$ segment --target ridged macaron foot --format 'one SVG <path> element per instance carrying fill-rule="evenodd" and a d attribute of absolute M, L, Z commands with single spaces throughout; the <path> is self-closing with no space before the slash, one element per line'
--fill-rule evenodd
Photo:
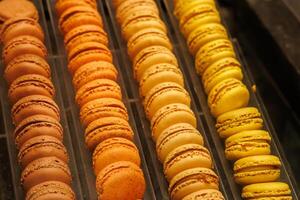
<path fill-rule="evenodd" d="M 51 73 L 49 64 L 45 61 L 45 59 L 36 55 L 32 54 L 23 54 L 14 58 L 9 62 L 5 68 L 4 75 L 5 78 L 9 85 L 16 79 L 21 76 L 31 74 L 36 74 L 49 78 L 51 77 Z"/>
<path fill-rule="evenodd" d="M 76 198 L 74 193 L 71 187 L 68 185 L 62 182 L 58 181 L 45 181 L 31 188 L 26 194 L 25 200 L 32 200 L 51 199 L 70 200 L 75 200 Z"/>
<path fill-rule="evenodd" d="M 215 172 L 210 169 L 206 168 L 202 168 L 201 167 L 197 168 L 194 168 L 183 171 L 176 175 L 171 181 L 169 186 L 169 190 L 170 198 L 174 200 L 180 200 L 184 198 L 186 196 L 194 192 L 204 189 L 214 189 L 218 190 L 219 186 L 219 179 Z"/>
<path fill-rule="evenodd" d="M 252 199 L 260 199 L 265 200 L 269 199 L 276 200 L 292 200 L 291 191 L 288 184 L 287 184 L 283 182 L 269 182 L 265 183 L 260 183 L 252 184 L 245 186 L 242 190 L 242 195 L 243 199 L 249 200 Z"/>
<path fill-rule="evenodd" d="M 87 146 L 91 151 L 95 149 L 98 144 L 110 138 L 117 137 L 119 137 L 127 139 L 132 141 L 133 139 L 133 132 L 128 122 L 128 121 L 118 117 L 103 117 L 105 118 L 100 118 L 90 123 L 85 130 L 85 141 Z"/>
<path fill-rule="evenodd" d="M 102 27 L 103 27 L 103 23 L 101 18 L 98 12 L 94 9 L 88 6 L 74 6 L 65 10 L 61 15 L 59 19 L 59 27 L 62 32 L 64 35 L 66 34 L 73 29 L 83 24 L 87 24 L 96 25 Z"/>
<path fill-rule="evenodd" d="M 93 166 L 95 175 L 97 176 L 99 172 L 107 166 L 115 162 L 122 161 L 128 161 L 140 166 L 141 161 L 139 155 L 138 149 L 137 148 L 133 142 L 127 139 L 118 137 L 114 137 L 105 140 L 99 144 L 97 146 L 93 153 Z"/>
<path fill-rule="evenodd" d="M 212 168 L 212 160 L 209 151 L 204 147 L 200 145 L 196 144 L 186 144 L 181 146 L 180 146 L 171 151 L 166 158 L 163 165 L 164 169 L 164 173 L 168 181 L 171 181 L 174 176 L 185 170 L 200 167 L 208 168 Z"/>
<path fill-rule="evenodd" d="M 83 6 L 90 5 L 91 7 L 96 9 L 97 8 L 97 4 L 95 0 L 76 0 L 78 1 L 70 0 L 59 0 L 55 2 L 55 7 L 57 15 L 60 16 L 63 12 L 69 8 L 76 6 Z"/>
<path fill-rule="evenodd" d="M 105 200 L 109 200 L 114 199 L 114 200 L 137 199 L 142 199 L 144 195 L 145 189 L 145 182 L 142 170 L 138 166 L 131 162 L 125 161 L 119 161 L 121 162 L 116 162 L 109 165 L 102 170 L 98 175 L 96 181 L 96 187 L 99 199 Z"/>
<path fill-rule="evenodd" d="M 80 44 L 69 51 L 68 57 L 69 61 L 68 68 L 72 75 L 74 74 L 79 67 L 90 62 L 99 61 L 106 61 L 112 63 L 112 56 L 111 52 L 108 48 L 108 47 L 100 43 L 96 42 L 85 42 L 81 44 Z"/>
<path fill-rule="evenodd" d="M 271 141 L 271 137 L 267 131 L 261 130 L 251 130 L 249 131 L 244 131 L 231 136 L 226 139 L 225 144 L 225 155 L 228 160 L 236 160 L 244 157 L 258 155 L 267 155 L 271 153 L 270 143 Z"/>
<path fill-rule="evenodd" d="M 71 49 L 72 49 L 76 47 L 78 45 L 85 42 L 97 42 L 105 45 L 108 46 L 108 41 L 107 34 L 103 29 L 102 27 L 96 25 L 92 25 L 86 24 L 88 25 L 82 25 L 75 28 L 70 31 L 65 35 L 64 40 L 65 47 L 68 53 Z"/>
<path fill-rule="evenodd" d="M 132 59 L 142 50 L 150 46 L 163 46 L 171 50 L 172 50 L 172 45 L 168 38 L 167 34 L 159 29 L 150 28 L 146 28 L 141 30 L 137 32 L 131 37 L 130 38 L 127 43 L 127 50 L 130 57 Z"/>
<path fill-rule="evenodd" d="M 191 101 L 188 93 L 184 88 L 176 83 L 170 82 L 164 82 L 157 85 L 150 90 L 146 95 L 144 101 L 144 109 L 149 120 L 151 120 L 155 113 L 161 108 L 169 104 L 175 103 L 179 103 L 184 104 L 190 107 L 190 101 Z"/>
<path fill-rule="evenodd" d="M 177 60 L 175 56 L 168 48 L 161 46 L 151 46 L 142 50 L 137 54 L 133 60 L 134 74 L 135 78 L 139 81 L 147 69 L 154 65 L 163 63 L 167 63 L 173 65 L 178 66 L 178 64 Z"/>
<path fill-rule="evenodd" d="M 196 118 L 192 110 L 187 106 L 183 104 L 176 103 L 174 104 L 170 104 L 163 107 L 158 110 L 155 114 L 151 120 L 152 134 L 153 140 L 156 142 L 161 133 L 168 127 L 177 123 L 186 123 L 191 124 L 194 128 L 195 126 L 196 128 L 197 124 Z"/>
<path fill-rule="evenodd" d="M 208 104 L 210 108 L 210 110 L 214 117 L 217 117 L 222 114 L 239 108 L 247 106 L 249 101 L 250 96 L 249 92 L 247 88 L 242 82 L 237 79 L 231 78 L 222 81 L 213 87 L 208 96 Z"/>
<path fill-rule="evenodd" d="M 178 84 L 183 87 L 184 87 L 184 81 L 182 73 L 178 67 L 174 65 L 166 63 L 163 63 L 159 64 L 153 65 L 146 70 L 145 71 L 142 76 L 139 83 L 139 87 L 140 95 L 144 98 L 148 92 L 154 87 L 159 84 L 163 82 L 173 82 Z"/>
<path fill-rule="evenodd" d="M 225 199 L 221 192 L 215 189 L 204 189 L 192 193 L 184 197 L 182 200 L 225 200 Z"/>
<path fill-rule="evenodd" d="M 86 103 L 93 100 L 101 98 L 112 98 L 120 100 L 122 100 L 121 88 L 120 87 L 116 82 L 108 79 L 96 79 L 87 83 L 82 86 L 77 90 L 75 98 L 78 105 L 81 107 Z"/>
<path fill-rule="evenodd" d="M 44 157 L 54 156 L 62 160 L 63 162 L 68 163 L 68 156 L 66 148 L 60 140 L 54 137 L 45 135 L 41 135 L 43 136 L 39 136 L 33 137 L 25 142 L 21 147 L 18 154 L 18 160 L 22 167 L 24 168 L 31 162 L 37 159 Z"/>
<path fill-rule="evenodd" d="M 101 99 L 96 99 L 85 104 L 81 107 L 80 112 L 80 118 L 84 126 L 86 126 L 93 121 L 104 117 L 118 117 L 123 119 L 128 120 L 128 115 L 127 110 L 125 106 L 122 101 L 116 99 L 110 98 L 99 98 Z"/>
<path fill-rule="evenodd" d="M 281 162 L 277 156 L 271 155 L 258 155 L 254 156 L 251 156 L 239 159 L 234 164 L 234 179 L 238 184 L 245 185 L 256 183 L 268 182 L 275 181 L 279 178 L 280 174 L 280 170 Z"/>
<path fill-rule="evenodd" d="M 40 95 L 31 95 L 22 98 L 14 104 L 11 110 L 11 114 L 15 125 L 19 124 L 24 119 L 33 115 L 37 115 L 39 114 L 43 115 L 47 115 L 59 121 L 60 121 L 60 112 L 59 108 L 53 99 L 50 98 L 46 96 Z"/>
<path fill-rule="evenodd" d="M 47 50 L 44 44 L 37 38 L 32 36 L 24 35 L 22 36 L 16 37 L 10 40 L 4 45 L 2 55 L 4 62 L 5 66 L 6 65 L 14 58 L 21 55 L 26 54 L 33 54 L 41 57 L 44 58 L 47 56 Z"/>
<path fill-rule="evenodd" d="M 73 79 L 72 81 L 75 88 L 77 90 L 83 85 L 87 83 L 96 79 L 109 79 L 117 82 L 117 78 L 118 72 L 113 64 L 109 62 L 103 61 L 93 61 L 88 63 L 87 63 L 79 67 L 74 74 Z"/>
<path fill-rule="evenodd" d="M 226 30 L 222 24 L 214 23 L 207 23 L 209 24 L 205 24 L 198 27 L 190 33 L 187 39 L 187 44 L 191 53 L 194 55 L 195 55 L 202 46 L 211 41 L 219 39 L 227 39 L 228 37 Z"/>
<path fill-rule="evenodd" d="M 19 77 L 15 80 L 12 83 L 9 88 L 8 95 L 9 101 L 13 104 L 15 103 L 22 98 L 31 95 L 43 95 L 52 98 L 54 98 L 55 93 L 55 89 L 51 81 L 47 78 L 43 76 L 34 74 L 27 74 L 29 75 L 24 75 Z"/>
<path fill-rule="evenodd" d="M 210 90 L 217 84 L 223 80 L 227 79 L 228 78 L 234 78 L 239 80 L 243 80 L 243 75 L 241 67 L 241 65 L 237 59 L 229 57 L 227 57 L 217 61 L 208 67 L 205 71 L 202 76 L 202 81 L 206 93 L 209 94 Z"/>
<path fill-rule="evenodd" d="M 202 4 L 212 4 L 210 5 L 215 6 L 215 1 L 213 0 L 200 0 L 202 1 L 189 0 L 177 1 L 175 0 L 174 3 L 174 14 L 177 18 L 181 18 L 183 14 L 184 14 L 194 7 L 199 5 Z"/>
<path fill-rule="evenodd" d="M 34 186 L 46 181 L 60 181 L 70 185 L 71 181 L 71 174 L 69 168 L 66 163 L 56 157 L 51 156 L 53 157 L 45 157 L 37 159 L 28 164 L 24 170 L 22 171 L 21 178 L 21 183 L 26 191 L 27 191 Z"/>
<path fill-rule="evenodd" d="M 41 27 L 37 21 L 31 18 L 27 17 L 15 17 L 8 20 L 2 25 L 0 34 L 2 42 L 5 44 L 9 41 L 19 36 L 27 35 L 35 37 L 41 41 L 44 41 L 44 34 Z"/>
<path fill-rule="evenodd" d="M 243 107 L 245 108 L 236 109 L 225 113 L 217 117 L 216 124 L 215 126 L 221 138 L 226 138 L 237 133 L 242 131 L 253 130 L 258 130 L 262 129 L 263 125 L 263 120 L 260 113 L 257 108 L 253 107 Z"/>
<path fill-rule="evenodd" d="M 63 129 L 59 122 L 55 119 L 51 117 L 44 115 L 34 115 L 32 116 L 27 118 L 20 122 L 14 131 L 14 136 L 17 147 L 20 148 L 25 142 L 31 138 L 38 136 L 45 135 L 52 136 L 56 138 L 61 141 L 63 140 Z"/>
<path fill-rule="evenodd" d="M 187 123 L 177 123 L 165 129 L 160 135 L 157 140 L 156 145 L 156 149 L 158 156 L 159 160 L 163 163 L 171 151 L 180 146 L 187 144 L 194 144 L 203 145 L 203 138 L 199 131 L 191 125 Z"/>
<path fill-rule="evenodd" d="M 213 64 L 219 60 L 229 57 L 231 58 L 235 58 L 236 57 L 231 41 L 227 39 L 218 39 L 205 44 L 205 45 L 200 48 L 196 54 L 195 61 L 195 67 L 198 73 L 202 76 L 206 69 Z"/>
<path fill-rule="evenodd" d="M 158 14 L 154 11 L 148 10 L 141 10 L 139 11 L 134 13 L 130 13 L 123 22 L 121 26 L 121 30 L 123 38 L 127 41 L 129 40 L 132 35 L 141 30 L 150 27 L 159 29 L 163 31 L 163 32 L 167 32 L 166 27 L 164 23 L 160 18 Z"/>
<path fill-rule="evenodd" d="M 181 31 L 186 38 L 188 38 L 189 34 L 198 27 L 205 24 L 212 23 L 220 23 L 221 21 L 219 14 L 214 5 L 208 4 L 200 4 L 194 7 L 193 7 L 183 14 L 179 20 L 180 28 Z"/>

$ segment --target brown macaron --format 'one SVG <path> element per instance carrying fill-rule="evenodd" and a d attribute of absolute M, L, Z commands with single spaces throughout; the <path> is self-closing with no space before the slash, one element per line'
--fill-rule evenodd
<path fill-rule="evenodd" d="M 43 115 L 47 115 L 59 121 L 60 121 L 60 112 L 59 108 L 53 99 L 50 98 L 46 96 L 40 95 L 31 95 L 22 98 L 14 104 L 11 110 L 11 114 L 13 119 L 14 124 L 18 124 L 24 119 L 33 115 L 37 115 L 39 114 Z"/>
<path fill-rule="evenodd" d="M 24 170 L 22 171 L 21 178 L 21 183 L 26 191 L 27 191 L 34 186 L 46 181 L 60 181 L 69 185 L 70 185 L 71 181 L 71 174 L 68 165 L 57 157 L 52 156 L 50 157 L 45 157 L 37 159 L 28 164 Z"/>
<path fill-rule="evenodd" d="M 47 54 L 47 50 L 45 46 L 42 41 L 35 37 L 26 35 L 16 37 L 10 40 L 4 45 L 2 55 L 4 62 L 5 66 L 6 65 L 14 58 L 20 55 L 27 54 L 33 54 L 39 56 L 43 58 L 46 58 Z"/>
<path fill-rule="evenodd" d="M 54 137 L 61 141 L 63 140 L 63 129 L 60 123 L 55 119 L 51 117 L 44 115 L 34 115 L 25 119 L 18 124 L 14 131 L 14 136 L 16 144 L 16 146 L 20 149 L 21 146 L 29 139 L 37 136 L 46 135 Z"/>
<path fill-rule="evenodd" d="M 5 68 L 4 75 L 5 78 L 9 85 L 16 79 L 21 76 L 31 74 L 37 74 L 45 77 L 50 79 L 51 75 L 50 67 L 48 63 L 46 62 L 44 58 L 38 56 L 33 54 L 23 54 L 14 58 L 9 62 Z"/>
<path fill-rule="evenodd" d="M 53 85 L 51 81 L 47 78 L 43 76 L 34 74 L 27 74 L 29 75 L 24 75 L 19 77 L 14 81 L 12 83 L 9 88 L 8 95 L 8 97 L 12 104 L 16 103 L 17 101 L 26 96 L 33 95 L 43 95 L 48 97 L 53 98 L 55 94 L 55 90 Z"/>
<path fill-rule="evenodd" d="M 30 139 L 25 142 L 21 147 L 18 154 L 18 160 L 22 167 L 24 168 L 31 162 L 37 159 L 44 157 L 54 156 L 60 159 L 66 163 L 68 163 L 68 156 L 67 151 L 65 147 L 61 141 L 56 138 L 52 136 L 43 135 L 41 136 L 37 136 Z"/>

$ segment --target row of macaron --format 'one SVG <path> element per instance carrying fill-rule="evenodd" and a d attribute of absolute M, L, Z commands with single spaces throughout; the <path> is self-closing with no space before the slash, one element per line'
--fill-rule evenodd
<path fill-rule="evenodd" d="M 275 195 L 277 198 L 292 199 L 290 190 L 288 185 L 282 182 L 276 182 L 280 176 L 280 172 L 281 160 L 276 156 L 272 155 L 270 143 L 272 138 L 269 133 L 263 129 L 263 120 L 260 113 L 257 108 L 249 106 L 250 93 L 242 81 L 243 77 L 241 66 L 225 28 L 221 23 L 220 15 L 217 10 L 214 0 L 206 0 L 202 1 L 192 0 L 176 0 L 174 3 L 174 14 L 178 18 L 180 30 L 186 39 L 191 54 L 195 56 L 195 67 L 197 72 L 201 77 L 204 89 L 208 96 L 208 105 L 212 114 L 216 119 L 216 128 L 221 138 L 225 139 L 225 155 L 227 159 L 235 161 L 233 169 L 234 177 L 235 182 L 244 186 L 242 192 L 243 199 L 262 198 L 269 198 Z"/>
<path fill-rule="evenodd" d="M 152 138 L 156 145 L 157 155 L 163 166 L 165 176 L 169 183 L 169 190 L 170 198 L 176 200 L 182 199 L 186 200 L 191 199 L 195 199 L 198 195 L 205 199 L 225 199 L 219 189 L 219 176 L 214 172 L 212 158 L 209 151 L 204 145 L 203 137 L 197 129 L 197 120 L 194 113 L 191 108 L 191 98 L 184 85 L 184 78 L 175 55 L 172 51 L 173 47 L 168 37 L 165 24 L 160 18 L 158 8 L 154 0 L 115 0 L 113 2 L 115 9 L 116 20 L 120 24 L 122 36 L 127 43 L 127 51 L 132 63 L 135 78 L 139 85 L 140 94 L 144 106 L 144 110 L 148 119 L 151 123 Z"/>
<path fill-rule="evenodd" d="M 64 43 L 68 61 L 68 68 L 73 80 L 73 84 L 75 91 L 75 99 L 80 109 L 80 119 L 85 131 L 84 136 L 87 148 L 92 152 L 92 163 L 96 180 L 95 184 L 99 199 L 104 200 L 142 199 L 145 191 L 145 182 L 143 173 L 140 167 L 141 161 L 138 149 L 134 142 L 134 133 L 129 123 L 129 118 L 127 110 L 122 100 L 122 94 L 121 89 L 117 81 L 118 72 L 113 63 L 113 57 L 109 47 L 109 40 L 103 26 L 103 22 L 100 14 L 97 10 L 97 5 L 96 1 L 77 0 L 58 0 L 55 5 L 57 13 L 59 19 L 58 24 L 64 39 Z"/>
<path fill-rule="evenodd" d="M 60 109 L 54 100 L 55 96 L 55 89 L 51 80 L 51 70 L 49 65 L 46 60 L 47 54 L 47 50 L 44 44 L 44 34 L 42 29 L 36 19 L 25 17 L 16 17 L 6 20 L 1 29 L 1 40 L 3 44 L 3 50 L 2 54 L 5 67 L 4 76 L 9 87 L 8 94 L 8 98 L 12 105 L 11 112 L 12 119 L 15 126 L 14 135 L 16 146 L 19 151 L 17 157 L 21 167 L 21 184 L 26 192 L 26 200 L 51 198 L 54 199 L 67 199 L 71 200 L 75 199 L 75 195 L 71 187 L 72 176 L 69 166 L 69 156 L 66 148 L 63 142 L 63 129 L 60 123 Z"/>

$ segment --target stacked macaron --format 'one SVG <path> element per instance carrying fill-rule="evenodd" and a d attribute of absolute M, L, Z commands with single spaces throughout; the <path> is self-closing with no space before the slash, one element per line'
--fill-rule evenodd
<path fill-rule="evenodd" d="M 269 133 L 263 129 L 263 121 L 260 113 L 257 108 L 248 106 L 249 100 L 249 91 L 242 81 L 243 77 L 243 73 L 232 44 L 221 21 L 220 16 L 216 8 L 214 0 L 176 0 L 174 3 L 174 14 L 178 18 L 180 29 L 186 40 L 191 54 L 195 56 L 195 65 L 197 73 L 201 76 L 202 81 L 205 91 L 208 95 L 208 105 L 213 116 L 217 119 L 216 124 L 216 128 L 221 138 L 225 139 L 225 155 L 227 159 L 235 161 L 233 169 L 234 173 L 234 178 L 237 183 L 243 185 L 242 197 L 246 199 L 268 199 L 272 197 L 279 199 L 292 199 L 288 184 L 275 182 L 280 178 L 280 168 L 281 164 L 280 159 L 276 156 L 272 155 L 270 144 L 271 138 Z"/>
<path fill-rule="evenodd" d="M 127 110 L 122 100 L 121 88 L 117 82 L 117 78 L 118 72 L 114 66 L 112 54 L 108 46 L 108 38 L 103 26 L 102 19 L 97 10 L 97 5 L 95 0 L 58 0 L 55 5 L 59 19 L 59 27 L 64 37 L 64 43 L 68 60 L 68 68 L 72 76 L 74 89 L 76 94 L 75 99 L 80 109 L 80 119 L 82 124 L 85 129 L 85 140 L 87 148 L 92 152 L 93 169 L 96 176 L 96 187 L 99 199 L 104 200 L 142 199 L 145 191 L 145 182 L 143 173 L 140 167 L 141 161 L 138 150 L 133 140 L 133 132 L 129 123 L 129 118 Z"/>
<path fill-rule="evenodd" d="M 162 162 L 166 178 L 169 182 L 169 191 L 171 199 L 177 200 L 182 199 L 193 199 L 200 195 L 208 199 L 225 199 L 219 190 L 219 178 L 212 169 L 213 165 L 210 153 L 204 146 L 203 138 L 197 129 L 197 123 L 195 115 L 190 107 L 190 97 L 184 86 L 184 80 L 176 58 L 172 51 L 172 45 L 168 37 L 166 27 L 164 23 L 160 18 L 158 9 L 154 0 L 114 0 L 113 3 L 115 7 L 116 14 L 116 18 L 121 27 L 122 36 L 127 43 L 128 54 L 133 64 L 134 75 L 139 84 L 140 94 L 143 100 L 144 110 L 148 119 L 151 123 L 152 137 L 156 145 L 157 154 L 160 161 Z"/>
<path fill-rule="evenodd" d="M 55 94 L 55 90 L 51 80 L 51 70 L 46 60 L 47 50 L 44 44 L 44 34 L 39 24 L 35 19 L 24 17 L 15 17 L 5 21 L 1 29 L 1 40 L 3 44 L 3 61 L 5 65 L 4 76 L 9 86 L 8 97 L 12 105 L 11 112 L 12 119 L 15 126 L 14 135 L 16 145 L 19 151 L 17 157 L 22 169 L 21 178 L 21 183 L 25 191 L 27 200 L 40 199 L 66 199 L 71 200 L 75 199 L 75 195 L 71 187 L 71 173 L 68 164 L 68 154 L 66 148 L 63 143 L 63 129 L 60 123 L 60 111 L 58 106 L 54 100 Z"/>

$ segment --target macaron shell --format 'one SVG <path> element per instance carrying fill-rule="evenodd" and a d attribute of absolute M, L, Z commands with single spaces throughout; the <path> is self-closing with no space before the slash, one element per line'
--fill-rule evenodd
<path fill-rule="evenodd" d="M 139 155 L 138 150 L 133 142 L 129 140 L 123 138 L 113 137 L 115 138 L 110 138 L 102 142 L 98 145 L 94 151 L 93 156 L 93 166 L 96 177 L 100 171 L 107 166 L 115 162 L 122 161 L 128 161 L 140 166 L 140 159 Z"/>
<path fill-rule="evenodd" d="M 98 174 L 96 182 L 96 186 L 98 195 L 100 199 L 105 200 L 112 200 L 110 199 L 119 200 L 142 199 L 145 191 L 145 181 L 143 175 L 143 173 L 140 168 L 136 165 L 130 162 L 126 161 L 116 162 L 111 164 L 105 168 Z M 117 193 L 116 188 L 119 188 Z"/>
<path fill-rule="evenodd" d="M 55 157 L 44 157 L 35 160 L 28 164 L 24 170 L 22 171 L 21 178 L 21 183 L 26 191 L 27 191 L 34 186 L 39 184 L 45 181 L 60 181 L 69 185 L 70 185 L 71 181 L 71 175 L 70 171 L 68 167 L 64 162 L 59 159 Z"/>
<path fill-rule="evenodd" d="M 75 195 L 71 187 L 68 185 L 62 182 L 56 181 L 46 181 L 44 182 L 39 184 L 31 188 L 26 194 L 25 200 L 42 200 L 40 199 L 47 200 L 52 199 L 71 200 L 75 200 Z"/>
<path fill-rule="evenodd" d="M 156 145 L 156 150 L 159 158 L 162 163 L 163 163 L 170 152 L 176 148 L 183 145 L 188 144 L 194 144 L 203 145 L 203 138 L 202 136 L 197 129 L 195 129 L 192 125 L 185 123 L 179 123 L 171 126 L 165 129 L 160 135 L 157 140 Z"/>
<path fill-rule="evenodd" d="M 203 4 L 210 4 L 214 6 L 215 6 L 215 1 L 213 0 L 203 0 L 199 1 L 191 0 L 183 0 L 185 1 L 180 1 L 175 3 L 175 0 L 174 3 L 174 15 L 179 18 L 181 18 L 183 14 L 184 14 L 192 8 L 198 5 Z"/>
<path fill-rule="evenodd" d="M 216 117 L 226 112 L 243 107 L 247 106 L 249 101 L 250 95 L 248 90 L 246 86 L 240 81 L 236 79 L 230 78 L 231 79 L 226 79 L 221 82 L 214 87 L 210 92 L 208 96 L 208 104 L 210 108 L 211 113 Z"/>
<path fill-rule="evenodd" d="M 63 140 L 63 129 L 59 122 L 53 118 L 48 116 L 42 115 L 34 115 L 32 116 L 27 118 L 20 122 L 18 126 L 15 128 L 14 135 L 16 144 L 19 149 L 27 140 L 28 140 L 33 137 L 44 135 L 52 136 L 56 138 L 61 141 Z"/>
<path fill-rule="evenodd" d="M 196 144 L 187 144 L 178 147 L 169 153 L 164 162 L 164 173 L 168 181 L 172 180 L 173 177 L 181 172 L 185 170 L 194 168 L 198 167 L 211 168 L 212 166 L 212 160 L 208 150 L 204 147 L 200 145 Z"/>
<path fill-rule="evenodd" d="M 218 177 L 211 169 L 206 168 L 202 168 L 198 167 L 200 168 L 195 168 L 186 170 L 176 175 L 171 181 L 169 187 L 169 191 L 171 199 L 177 200 L 181 200 L 184 197 L 194 192 L 204 189 L 214 189 L 218 190 L 219 186 L 219 182 Z"/>
<path fill-rule="evenodd" d="M 59 17 L 65 10 L 67 10 L 69 8 L 76 6 L 83 6 L 90 5 L 95 8 L 96 8 L 95 5 L 89 4 L 88 5 L 87 1 L 81 0 L 77 1 L 71 0 L 60 0 L 56 1 L 55 5 L 55 9 Z M 92 2 L 96 2 L 94 1 L 89 1 Z"/>
<path fill-rule="evenodd" d="M 194 192 L 184 197 L 182 200 L 225 200 L 225 199 L 220 191 L 213 189 L 205 189 Z"/>
<path fill-rule="evenodd" d="M 162 132 L 163 131 L 170 126 L 177 123 L 186 123 L 191 124 L 195 128 L 197 124 L 195 116 L 191 109 L 187 106 L 183 104 L 178 104 L 174 103 L 176 104 L 170 104 L 159 109 L 153 117 L 151 121 L 152 132 L 152 136 L 154 141 L 157 141 L 157 139 Z"/>

